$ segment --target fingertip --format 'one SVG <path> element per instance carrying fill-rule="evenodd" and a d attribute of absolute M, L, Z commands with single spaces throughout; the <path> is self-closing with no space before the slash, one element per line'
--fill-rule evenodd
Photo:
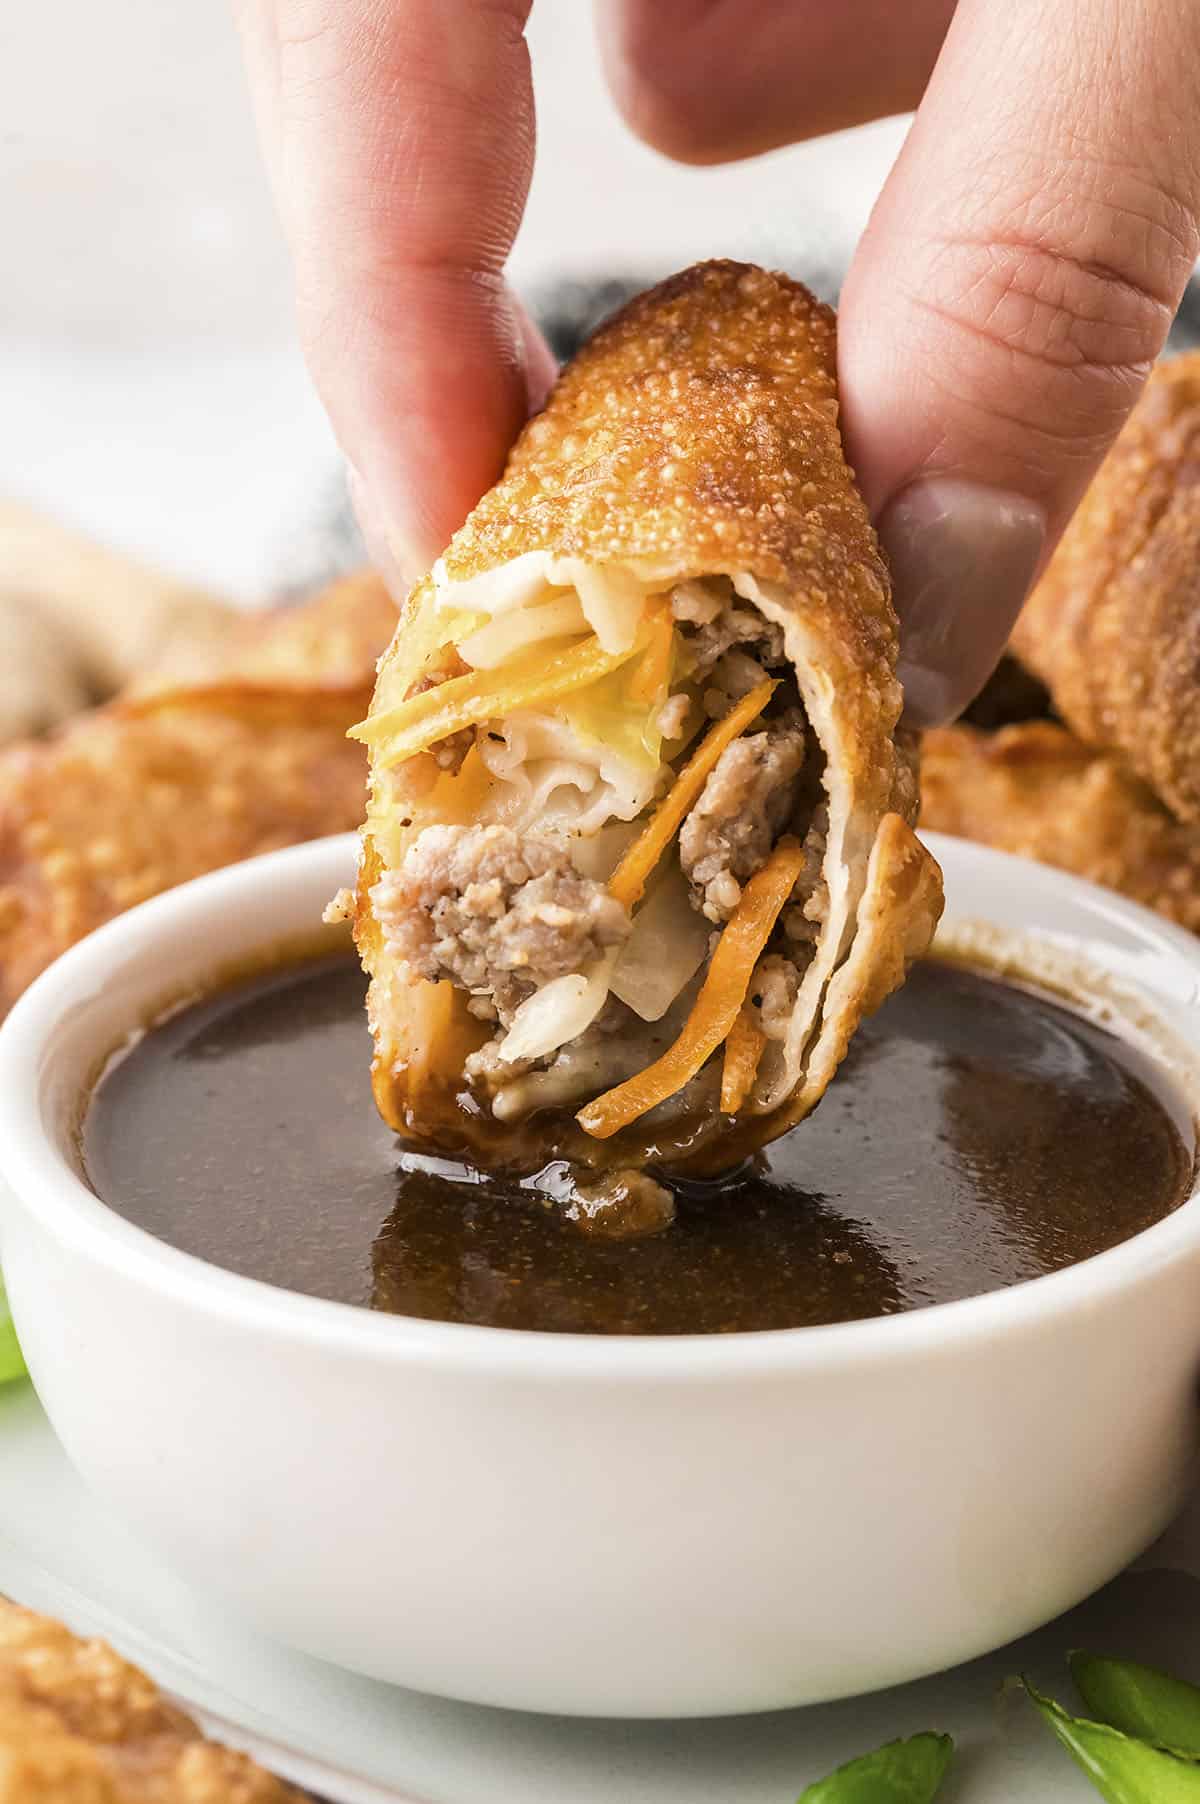
<path fill-rule="evenodd" d="M 541 410 L 557 378 L 559 365 L 544 336 L 519 296 L 511 294 L 510 299 L 518 331 L 523 362 L 528 410 L 530 414 Z"/>
<path fill-rule="evenodd" d="M 926 728 L 954 719 L 983 686 L 1003 652 L 1046 546 L 1046 516 L 1043 507 L 1025 497 L 953 478 L 931 477 L 912 483 L 883 509 L 877 528 L 890 564 L 901 642 L 899 675 L 905 694 L 905 721 Z"/>
<path fill-rule="evenodd" d="M 440 554 L 430 543 L 409 542 L 402 538 L 398 529 L 385 527 L 380 509 L 361 474 L 351 465 L 347 465 L 346 481 L 349 499 L 360 530 L 370 566 L 383 580 L 393 599 L 400 604 Z"/>
<path fill-rule="evenodd" d="M 344 445 L 349 463 L 348 488 L 373 563 L 399 600 L 431 568 L 482 494 L 500 477 L 511 445 L 531 412 L 543 406 L 558 367 L 539 330 L 515 295 L 502 285 L 482 294 L 476 286 L 460 311 L 445 292 L 424 326 L 413 307 L 407 312 L 403 364 L 400 360 L 401 333 L 388 333 L 376 350 L 381 361 L 375 378 L 354 389 L 355 405 L 345 411 Z M 360 376 L 369 369 L 360 346 L 354 364 Z M 456 290 L 462 282 L 447 272 Z M 337 390 L 344 402 L 346 385 Z"/>
<path fill-rule="evenodd" d="M 355 469 L 358 511 L 390 583 L 401 587 L 428 567 L 502 468 L 507 449 L 549 378 L 546 354 L 517 319 L 502 273 L 525 203 L 532 166 L 534 125 L 529 56 L 523 33 L 530 0 L 448 0 L 433 6 L 418 0 L 268 0 L 279 21 L 281 199 L 295 266 L 298 327 L 306 357 L 344 453 Z"/>

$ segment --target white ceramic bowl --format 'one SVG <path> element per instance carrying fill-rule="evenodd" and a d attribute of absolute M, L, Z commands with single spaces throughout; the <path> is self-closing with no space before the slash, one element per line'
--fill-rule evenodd
<path fill-rule="evenodd" d="M 991 1649 L 1062 1611 L 1116 1572 L 1162 1528 L 1182 1497 L 1195 1441 L 1200 1318 L 1200 1197 L 1134 1240 L 1064 1272 L 975 1299 L 863 1323 L 709 1338 L 635 1339 L 536 1334 L 390 1317 L 302 1297 L 221 1271 L 158 1242 L 102 1205 L 80 1180 L 73 1130 L 95 1063 L 156 1003 L 222 965 L 307 928 L 353 865 L 349 836 L 269 856 L 184 886 L 118 919 L 62 958 L 19 1002 L 0 1035 L 0 1170 L 5 1188 L 0 1246 L 14 1313 L 39 1393 L 68 1452 L 87 1480 L 180 1569 L 272 1635 L 323 1657 L 407 1686 L 495 1704 L 581 1714 L 674 1715 L 752 1711 L 855 1693 L 909 1679 Z M 952 912 L 1075 944 L 1096 967 L 1136 986 L 1155 1016 L 1200 1053 L 1200 943 L 1107 893 L 1014 859 L 939 837 Z"/>

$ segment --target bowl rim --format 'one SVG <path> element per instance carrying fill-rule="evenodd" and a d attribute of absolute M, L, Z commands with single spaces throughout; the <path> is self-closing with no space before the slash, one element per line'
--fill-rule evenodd
<path fill-rule="evenodd" d="M 271 852 L 201 876 L 144 902 L 102 926 L 56 959 L 20 997 L 0 1029 L 0 1219 L 14 1209 L 35 1215 L 39 1231 L 166 1299 L 232 1326 L 395 1365 L 418 1364 L 554 1383 L 565 1378 L 636 1383 L 651 1379 L 712 1381 L 876 1366 L 903 1356 L 951 1355 L 962 1346 L 1040 1329 L 1065 1316 L 1090 1310 L 1151 1279 L 1182 1256 L 1200 1251 L 1200 1173 L 1185 1198 L 1168 1216 L 1116 1246 L 1065 1268 L 979 1295 L 858 1321 L 713 1335 L 596 1335 L 498 1327 L 395 1315 L 291 1291 L 225 1269 L 170 1245 L 122 1216 L 92 1191 L 71 1165 L 43 1111 L 48 1044 L 65 1012 L 94 1001 L 108 972 L 185 922 L 245 906 L 248 898 L 331 868 L 330 895 L 349 870 L 359 836 L 349 832 Z M 1072 902 L 1183 961 L 1194 973 L 1192 1048 L 1200 1053 L 1200 941 L 1148 910 L 1090 882 L 1032 861 L 942 834 L 922 834 L 942 864 L 972 863 L 993 872 L 998 892 L 1031 871 Z"/>

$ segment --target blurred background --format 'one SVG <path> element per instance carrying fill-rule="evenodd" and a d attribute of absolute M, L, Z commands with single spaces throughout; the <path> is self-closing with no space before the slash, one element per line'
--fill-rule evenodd
<path fill-rule="evenodd" d="M 294 343 L 287 261 L 260 165 L 233 26 L 223 0 L 52 0 L 51 5 L 0 8 L 0 419 L 0 501 L 22 501 L 121 549 L 246 603 L 318 578 L 349 553 L 338 455 Z M 723 170 L 679 169 L 635 142 L 616 118 L 593 51 L 589 0 L 539 0 L 529 32 L 539 113 L 539 156 L 528 212 L 512 261 L 516 282 L 562 343 L 596 303 L 596 284 L 651 278 L 703 255 L 736 254 L 788 267 L 832 295 L 908 124 L 895 119 Z"/>

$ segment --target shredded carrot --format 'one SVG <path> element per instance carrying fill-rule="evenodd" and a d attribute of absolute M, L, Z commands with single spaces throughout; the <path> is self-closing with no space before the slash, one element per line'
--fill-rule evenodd
<path fill-rule="evenodd" d="M 642 896 L 648 878 L 694 804 L 723 751 L 762 712 L 777 684 L 769 678 L 754 688 L 711 728 L 674 782 L 669 792 L 621 859 L 608 884 L 611 895 L 628 908 L 635 906 Z"/>
<path fill-rule="evenodd" d="M 645 1070 L 592 1101 L 575 1118 L 595 1138 L 606 1139 L 684 1087 L 729 1034 L 744 1004 L 755 965 L 804 866 L 804 848 L 793 838 L 781 839 L 762 868 L 746 884 L 739 905 L 719 938 L 706 978 L 680 1035 L 670 1048 Z"/>
<path fill-rule="evenodd" d="M 618 653 L 606 653 L 595 636 L 556 651 L 543 648 L 505 668 L 473 671 L 426 690 L 350 729 L 348 736 L 373 746 L 378 760 L 390 766 L 424 750 L 462 728 L 503 717 L 520 708 L 535 707 L 577 690 L 615 670 L 647 646 L 644 629 L 630 648 Z"/>
<path fill-rule="evenodd" d="M 765 1043 L 765 1035 L 755 1019 L 749 1005 L 744 1003 L 733 1023 L 725 1042 L 720 1099 L 721 1113 L 735 1115 L 745 1101 L 755 1080 Z"/>
<path fill-rule="evenodd" d="M 652 612 L 648 610 L 648 643 L 633 674 L 628 691 L 634 700 L 650 704 L 660 697 L 664 698 L 670 680 L 674 634 L 674 621 L 664 596 L 659 607 Z"/>

